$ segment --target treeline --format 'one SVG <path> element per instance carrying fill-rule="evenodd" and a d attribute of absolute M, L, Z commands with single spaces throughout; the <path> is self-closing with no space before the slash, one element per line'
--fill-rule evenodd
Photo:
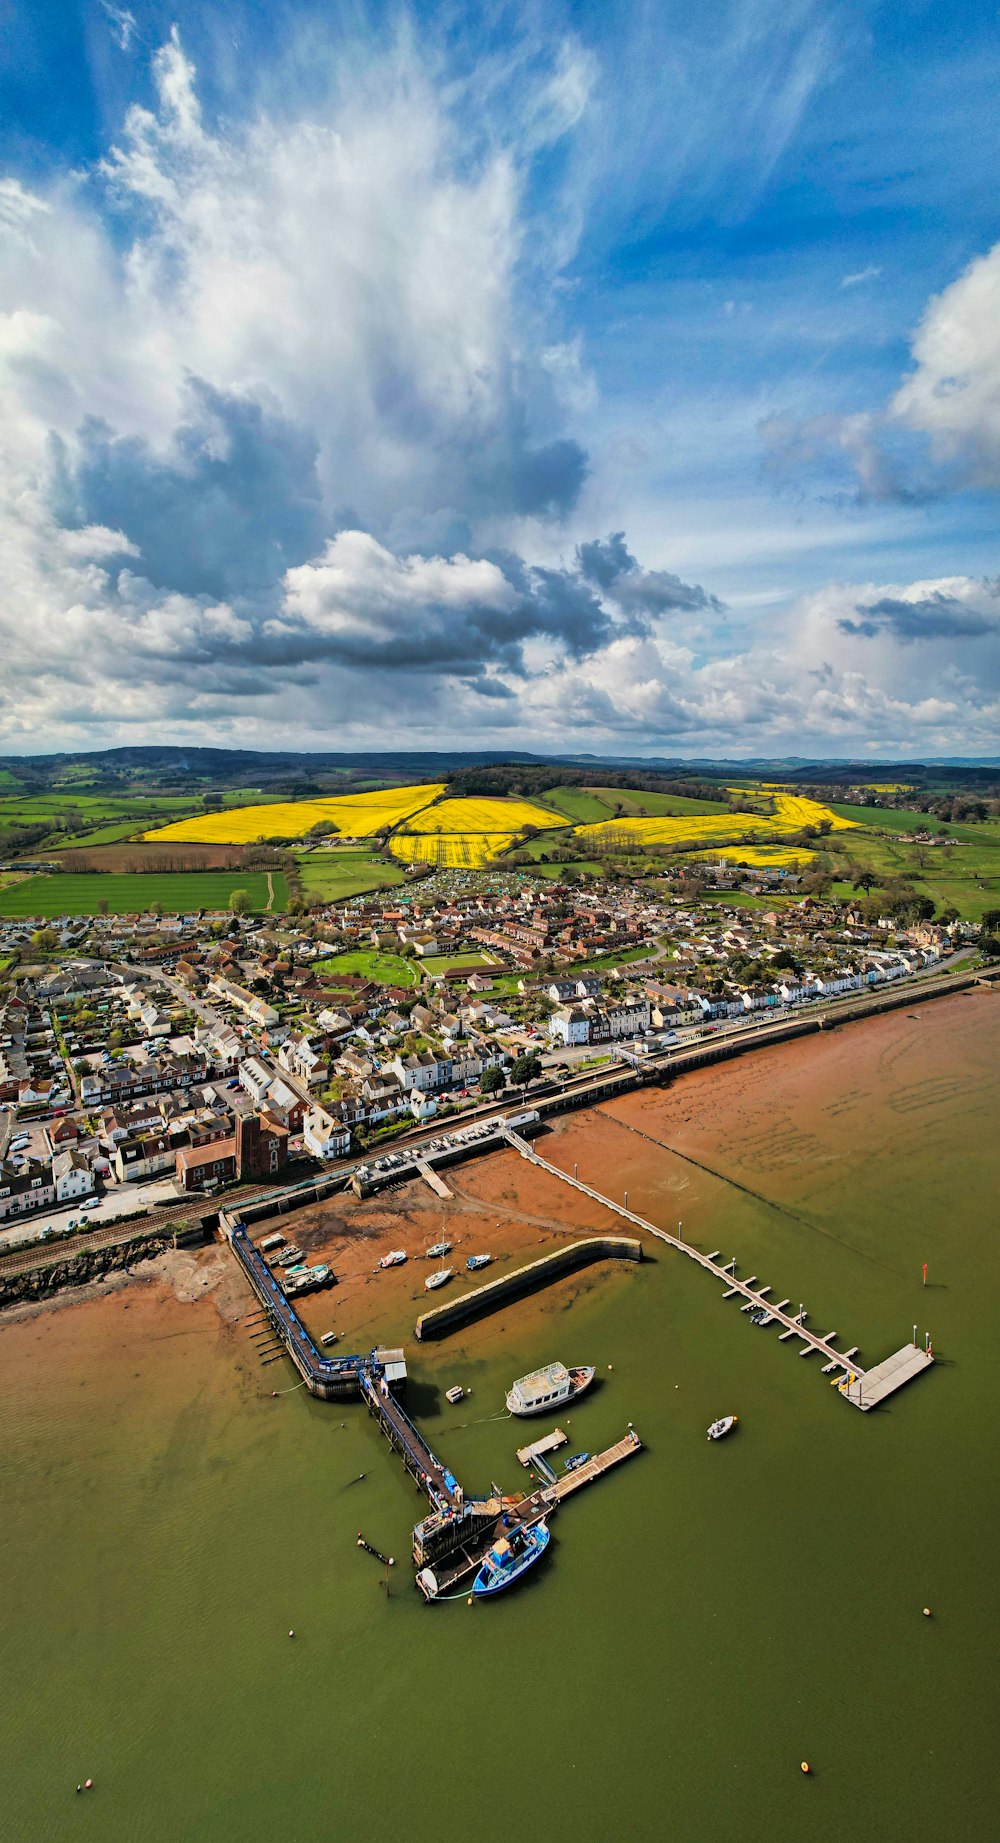
<path fill-rule="evenodd" d="M 536 798 L 549 789 L 565 786 L 617 789 L 627 792 L 651 792 L 725 803 L 725 792 L 718 785 L 691 777 L 677 778 L 652 771 L 607 769 L 600 766 L 589 768 L 561 767 L 542 764 L 499 763 L 494 765 L 458 770 L 449 780 L 449 792 L 456 796 L 475 797 L 512 795 L 523 798 Z"/>

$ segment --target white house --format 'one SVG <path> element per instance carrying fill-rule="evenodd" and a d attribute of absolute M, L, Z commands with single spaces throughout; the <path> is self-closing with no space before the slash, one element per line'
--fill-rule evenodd
<path fill-rule="evenodd" d="M 56 1154 L 52 1161 L 52 1172 L 56 1203 L 63 1203 L 91 1193 L 95 1190 L 94 1176 L 89 1163 L 84 1155 L 74 1150 L 66 1150 Z"/>
<path fill-rule="evenodd" d="M 349 1152 L 351 1143 L 350 1129 L 340 1121 L 335 1119 L 323 1108 L 316 1105 L 303 1116 L 303 1141 L 305 1149 L 315 1157 L 329 1159 L 342 1156 Z"/>

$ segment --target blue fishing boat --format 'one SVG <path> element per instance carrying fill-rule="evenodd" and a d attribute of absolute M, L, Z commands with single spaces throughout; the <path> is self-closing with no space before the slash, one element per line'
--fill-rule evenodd
<path fill-rule="evenodd" d="M 564 1471 L 569 1472 L 574 1471 L 587 1462 L 590 1456 L 588 1452 L 584 1451 L 567 1458 L 564 1462 Z"/>
<path fill-rule="evenodd" d="M 550 1533 L 546 1522 L 542 1521 L 532 1527 L 514 1530 L 498 1539 L 488 1552 L 473 1584 L 473 1595 L 477 1598 L 490 1597 L 513 1585 L 540 1559 L 550 1541 Z"/>

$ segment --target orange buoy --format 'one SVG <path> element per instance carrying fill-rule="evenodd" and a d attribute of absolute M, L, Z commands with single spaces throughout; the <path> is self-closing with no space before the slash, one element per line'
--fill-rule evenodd
<path fill-rule="evenodd" d="M 801 1772 L 806 1775 L 810 1775 L 811 1769 L 810 1764 L 806 1761 L 801 1761 Z"/>

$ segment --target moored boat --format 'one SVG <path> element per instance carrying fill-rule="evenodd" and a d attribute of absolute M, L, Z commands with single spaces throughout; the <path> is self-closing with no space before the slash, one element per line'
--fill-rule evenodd
<path fill-rule="evenodd" d="M 460 1402 L 464 1397 L 465 1391 L 463 1385 L 453 1385 L 445 1391 L 445 1398 L 450 1404 L 454 1405 Z"/>
<path fill-rule="evenodd" d="M 406 1261 L 407 1257 L 406 1251 L 402 1250 L 394 1250 L 382 1257 L 379 1262 L 379 1268 L 384 1269 L 394 1267 Z"/>
<path fill-rule="evenodd" d="M 506 1404 L 510 1413 L 524 1417 L 552 1411 L 581 1394 L 594 1380 L 595 1366 L 582 1366 L 568 1369 L 561 1362 L 554 1362 L 518 1379 L 512 1386 L 506 1397 Z"/>
<path fill-rule="evenodd" d="M 491 1263 L 493 1258 L 491 1254 L 469 1255 L 466 1264 L 468 1271 L 476 1271 Z"/>
<path fill-rule="evenodd" d="M 588 1452 L 581 1452 L 568 1458 L 564 1462 L 564 1470 L 567 1472 L 573 1472 L 588 1461 L 590 1456 Z"/>
<path fill-rule="evenodd" d="M 442 1258 L 450 1252 L 451 1244 L 446 1240 L 441 1240 L 427 1249 L 426 1253 L 429 1258 Z"/>
<path fill-rule="evenodd" d="M 728 1415 L 718 1419 L 711 1424 L 707 1431 L 707 1437 L 711 1440 L 718 1440 L 726 1436 L 736 1426 L 739 1417 L 735 1415 Z"/>
<path fill-rule="evenodd" d="M 514 1530 L 499 1537 L 488 1552 L 473 1583 L 473 1597 L 478 1598 L 491 1597 L 516 1583 L 541 1557 L 549 1543 L 550 1533 L 546 1523 L 542 1521 L 529 1528 Z"/>
<path fill-rule="evenodd" d="M 435 1290 L 445 1284 L 452 1276 L 453 1269 L 448 1268 L 440 1268 L 427 1277 L 424 1283 L 425 1290 Z"/>

